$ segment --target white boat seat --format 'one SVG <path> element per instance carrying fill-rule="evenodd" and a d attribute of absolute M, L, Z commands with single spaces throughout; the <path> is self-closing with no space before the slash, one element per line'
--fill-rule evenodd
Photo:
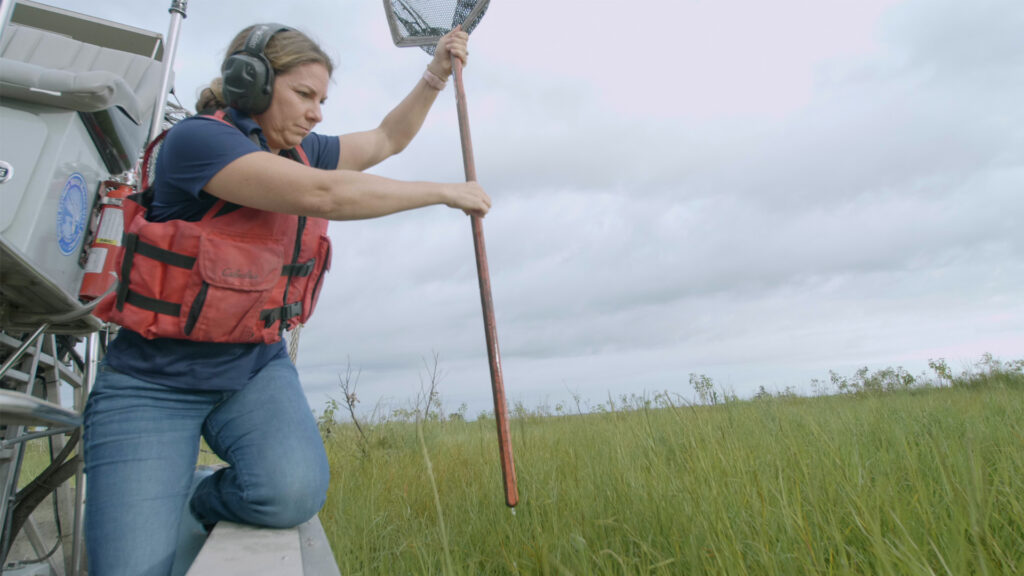
<path fill-rule="evenodd" d="M 144 113 L 152 110 L 160 86 L 161 62 L 138 55 L 84 43 L 58 34 L 12 23 L 8 26 L 0 45 L 0 96 L 84 112 L 94 112 L 117 106 L 136 124 L 143 124 L 146 120 Z"/>
<path fill-rule="evenodd" d="M 118 173 L 132 167 L 148 133 L 150 117 L 157 102 L 162 78 L 162 62 L 144 56 L 82 42 L 57 33 L 12 23 L 7 26 L 0 42 L 0 98 L 17 100 L 80 112 L 110 172 Z"/>

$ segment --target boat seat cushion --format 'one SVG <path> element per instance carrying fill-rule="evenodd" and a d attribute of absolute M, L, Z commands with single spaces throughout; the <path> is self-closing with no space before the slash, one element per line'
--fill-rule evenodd
<path fill-rule="evenodd" d="M 83 112 L 95 112 L 117 107 L 137 125 L 142 125 L 155 105 L 161 82 L 161 62 L 143 56 L 81 42 L 62 35 L 17 24 L 9 24 L 0 45 L 0 96 Z"/>

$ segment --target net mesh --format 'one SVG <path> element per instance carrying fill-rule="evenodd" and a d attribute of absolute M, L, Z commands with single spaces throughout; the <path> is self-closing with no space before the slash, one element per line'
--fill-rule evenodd
<path fill-rule="evenodd" d="M 468 33 L 472 32 L 486 11 L 489 0 L 384 0 L 385 9 L 393 40 L 397 46 L 418 46 L 433 56 L 436 43 L 443 36 L 459 25 Z"/>
<path fill-rule="evenodd" d="M 147 146 L 142 160 L 139 164 L 138 187 L 139 192 L 150 188 L 155 178 L 156 162 L 163 145 L 163 132 L 160 136 Z"/>

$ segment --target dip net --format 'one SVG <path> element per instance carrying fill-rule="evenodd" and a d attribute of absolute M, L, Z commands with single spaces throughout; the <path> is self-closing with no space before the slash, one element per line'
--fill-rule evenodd
<path fill-rule="evenodd" d="M 472 32 L 486 11 L 489 0 L 384 0 L 386 14 L 394 43 L 399 47 L 418 46 L 432 55 L 439 39 L 459 25 L 468 33 Z"/>

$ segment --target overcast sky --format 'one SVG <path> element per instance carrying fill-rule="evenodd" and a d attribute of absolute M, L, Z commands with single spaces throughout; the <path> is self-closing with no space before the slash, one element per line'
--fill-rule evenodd
<path fill-rule="evenodd" d="M 668 391 L 692 396 L 687 375 L 700 372 L 743 397 L 765 388 L 809 390 L 811 379 L 868 367 L 902 366 L 918 375 L 932 358 L 945 358 L 957 371 L 987 352 L 1005 360 L 1024 358 L 1024 3 L 1019 0 L 719 0 L 658 0 L 639 4 L 598 0 L 495 0 L 472 37 L 466 85 L 479 179 L 495 202 L 484 224 L 507 396 L 528 406 L 565 401 L 574 393 L 596 405 L 611 395 Z M 449 410 L 466 402 L 470 415 L 491 407 L 490 384 L 469 220 L 459 212 L 439 207 L 367 222 L 331 224 L 335 258 L 316 316 L 302 333 L 298 365 L 312 405 L 319 412 L 349 360 L 360 375 L 361 411 L 407 406 L 425 376 L 423 361 L 438 352 L 445 376 L 439 388 Z M 321 133 L 335 134 L 371 128 L 413 87 L 429 57 L 417 48 L 394 48 L 379 0 L 191 0 L 177 54 L 176 93 L 190 109 L 200 88 L 215 76 L 233 33 L 254 21 L 276 21 L 302 29 L 320 41 L 337 62 Z M 373 172 L 401 179 L 458 181 L 463 178 L 453 89 L 447 88 L 414 144 Z M 166 34 L 169 0 L 50 0 L 56 5 Z"/>

